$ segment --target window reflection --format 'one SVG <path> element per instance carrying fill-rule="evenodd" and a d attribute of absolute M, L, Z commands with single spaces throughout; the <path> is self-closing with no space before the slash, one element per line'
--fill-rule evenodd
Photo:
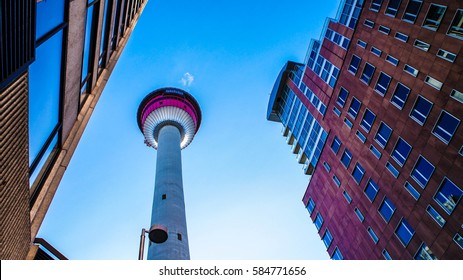
<path fill-rule="evenodd" d="M 49 0 L 45 1 L 41 1 L 37 3 L 36 13 L 37 17 L 36 34 L 36 39 L 38 39 L 56 27 L 64 21 L 64 12 L 65 0 Z"/>

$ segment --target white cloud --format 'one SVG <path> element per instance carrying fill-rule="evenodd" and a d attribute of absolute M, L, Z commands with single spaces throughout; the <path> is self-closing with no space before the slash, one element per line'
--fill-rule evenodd
<path fill-rule="evenodd" d="M 191 85 L 194 80 L 194 76 L 192 75 L 188 72 L 186 72 L 183 76 L 180 81 L 183 86 L 185 86 L 189 87 Z"/>

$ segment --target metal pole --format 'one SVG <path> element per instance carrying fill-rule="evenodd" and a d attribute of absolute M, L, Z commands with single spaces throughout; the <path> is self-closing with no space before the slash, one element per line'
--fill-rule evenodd
<path fill-rule="evenodd" d="M 141 233 L 140 240 L 139 255 L 138 260 L 143 260 L 144 253 L 145 239 L 145 235 L 147 231 L 143 228 Z"/>

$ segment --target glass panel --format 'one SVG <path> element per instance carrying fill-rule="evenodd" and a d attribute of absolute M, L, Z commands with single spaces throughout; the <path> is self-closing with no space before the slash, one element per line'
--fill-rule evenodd
<path fill-rule="evenodd" d="M 92 59 L 90 56 L 91 50 L 91 46 L 90 46 L 92 38 L 92 27 L 93 13 L 94 5 L 88 7 L 87 12 L 86 22 L 85 33 L 85 37 L 83 54 L 82 73 L 82 82 L 84 82 L 88 75 L 91 71 L 90 67 L 91 67 L 90 59 Z"/>
<path fill-rule="evenodd" d="M 425 27 L 434 31 L 436 31 L 438 28 L 443 18 L 444 14 L 446 10 L 446 8 L 447 7 L 434 4 L 431 4 L 431 5 L 428 11 L 425 19 L 423 23 L 423 27 Z"/>
<path fill-rule="evenodd" d="M 432 132 L 436 136 L 445 143 L 448 144 L 452 138 L 458 127 L 460 122 L 460 120 L 451 115 L 445 111 L 442 111 L 442 112 Z"/>
<path fill-rule="evenodd" d="M 409 144 L 399 137 L 399 138 L 393 151 L 391 155 L 394 160 L 402 167 L 405 163 L 412 148 Z"/>
<path fill-rule="evenodd" d="M 417 252 L 414 258 L 416 260 L 437 260 L 437 257 L 435 256 L 427 245 L 423 243 Z"/>
<path fill-rule="evenodd" d="M 372 0 L 371 7 L 370 5 L 370 10 L 377 12 L 380 10 L 382 2 L 382 0 Z"/>
<path fill-rule="evenodd" d="M 395 36 L 394 37 L 399 40 L 405 42 L 407 42 L 409 37 L 406 35 L 402 33 L 396 32 Z"/>
<path fill-rule="evenodd" d="M 408 182 L 405 182 L 404 186 L 405 188 L 415 200 L 418 200 L 420 196 L 419 192 Z"/>
<path fill-rule="evenodd" d="M 463 191 L 455 184 L 451 181 L 445 178 L 441 184 L 438 191 L 434 196 L 434 200 L 449 214 L 451 214 L 463 195 Z"/>
<path fill-rule="evenodd" d="M 335 249 L 332 256 L 331 257 L 332 260 L 343 260 L 343 257 L 341 253 L 338 248 L 335 248 Z"/>
<path fill-rule="evenodd" d="M 402 220 L 399 224 L 395 232 L 397 236 L 404 246 L 407 246 L 411 240 L 415 232 L 413 229 L 405 219 L 402 219 Z"/>
<path fill-rule="evenodd" d="M 392 258 L 389 253 L 385 248 L 382 252 L 383 257 L 387 260 L 392 260 Z"/>
<path fill-rule="evenodd" d="M 376 117 L 374 113 L 368 109 L 366 109 L 362 120 L 360 124 L 360 125 L 366 132 L 370 132 L 372 126 Z"/>
<path fill-rule="evenodd" d="M 429 50 L 430 46 L 430 44 L 424 42 L 419 40 L 415 40 L 414 45 L 416 47 L 426 52 Z"/>
<path fill-rule="evenodd" d="M 395 66 L 397 66 L 399 62 L 400 61 L 396 58 L 389 55 L 386 57 L 386 61 L 387 61 Z"/>
<path fill-rule="evenodd" d="M 64 19 L 65 1 L 63 0 L 49 0 L 45 1 L 37 1 L 36 14 L 37 18 L 36 19 L 37 23 L 36 28 L 36 39 L 38 39 L 62 23 L 63 23 Z"/>
<path fill-rule="evenodd" d="M 337 99 L 337 103 L 342 107 L 344 107 L 346 101 L 348 96 L 348 91 L 345 89 L 341 87 L 339 95 Z"/>
<path fill-rule="evenodd" d="M 455 243 L 457 243 L 460 248 L 463 249 L 463 238 L 460 234 L 456 233 L 453 239 Z"/>
<path fill-rule="evenodd" d="M 377 184 L 371 179 L 370 179 L 367 184 L 365 189 L 364 192 L 371 202 L 373 202 L 379 190 L 379 188 Z"/>
<path fill-rule="evenodd" d="M 418 96 L 415 103 L 414 107 L 411 112 L 410 115 L 411 118 L 421 125 L 423 125 L 425 122 L 432 108 L 433 104 L 421 96 Z"/>
<path fill-rule="evenodd" d="M 398 83 L 395 90 L 393 95 L 390 102 L 397 106 L 401 110 L 404 106 L 407 100 L 410 93 L 410 89 L 402 84 L 400 83 Z"/>
<path fill-rule="evenodd" d="M 388 223 L 392 217 L 392 216 L 394 213 L 396 208 L 392 202 L 386 197 L 385 197 L 383 201 L 378 210 L 379 210 L 379 212 L 386 222 Z"/>
<path fill-rule="evenodd" d="M 354 119 L 356 119 L 358 112 L 361 106 L 361 102 L 355 98 L 353 98 L 351 102 L 350 106 L 348 110 L 348 114 Z"/>
<path fill-rule="evenodd" d="M 431 86 L 437 89 L 438 90 L 440 90 L 442 87 L 443 83 L 434 78 L 430 77 L 432 76 L 427 76 L 425 79 L 425 83 L 426 83 Z"/>
<path fill-rule="evenodd" d="M 337 154 L 340 148 L 341 144 L 342 144 L 340 140 L 335 136 L 332 143 L 331 147 L 334 153 Z"/>
<path fill-rule="evenodd" d="M 355 75 L 357 73 L 358 67 L 360 63 L 361 59 L 358 56 L 354 55 L 353 55 L 349 66 L 348 71 L 354 74 Z"/>
<path fill-rule="evenodd" d="M 380 151 L 375 147 L 372 145 L 370 145 L 370 150 L 376 158 L 380 159 L 382 155 Z"/>
<path fill-rule="evenodd" d="M 397 13 L 398 9 L 401 3 L 401 0 L 389 0 L 389 2 L 386 9 L 385 14 L 394 17 Z"/>
<path fill-rule="evenodd" d="M 378 29 L 378 31 L 387 35 L 389 35 L 390 31 L 390 28 L 384 26 L 380 26 Z"/>
<path fill-rule="evenodd" d="M 375 137 L 376 142 L 382 147 L 384 148 L 386 145 L 388 141 L 390 136 L 392 133 L 392 129 L 388 127 L 385 123 L 381 122 L 381 123 L 378 129 L 377 133 Z"/>
<path fill-rule="evenodd" d="M 360 221 L 363 222 L 365 218 L 364 217 L 360 210 L 357 208 L 355 208 L 354 211 Z"/>
<path fill-rule="evenodd" d="M 381 72 L 378 78 L 377 85 L 376 83 L 375 90 L 382 96 L 384 96 L 387 91 L 389 85 L 391 80 L 391 77 L 386 74 L 382 72 Z"/>
<path fill-rule="evenodd" d="M 369 226 L 367 230 L 374 242 L 374 243 L 378 243 L 379 239 L 373 230 L 372 230 Z"/>
<path fill-rule="evenodd" d="M 366 63 L 362 74 L 360 78 L 362 81 L 369 85 L 371 79 L 375 71 L 375 67 L 368 63 Z"/>
<path fill-rule="evenodd" d="M 348 168 L 349 165 L 352 158 L 352 155 L 348 149 L 345 149 L 343 154 L 341 158 L 341 161 L 346 168 Z"/>
<path fill-rule="evenodd" d="M 427 213 L 437 222 L 440 227 L 443 227 L 446 221 L 445 220 L 431 205 L 428 205 L 426 209 Z"/>
<path fill-rule="evenodd" d="M 415 77 L 417 76 L 419 71 L 413 67 L 412 67 L 409 65 L 405 65 L 404 67 L 404 71 L 410 74 Z"/>
<path fill-rule="evenodd" d="M 362 166 L 358 163 L 357 163 L 353 171 L 352 175 L 355 181 L 356 181 L 358 185 L 362 179 L 364 175 L 365 171 Z"/>
<path fill-rule="evenodd" d="M 447 33 L 449 35 L 463 40 L 463 11 L 462 9 L 458 9 L 456 13 L 451 25 Z"/>
<path fill-rule="evenodd" d="M 319 214 L 321 213 L 317 213 L 316 219 L 315 219 L 314 223 L 318 231 L 319 231 L 323 224 L 323 219 L 321 215 Z"/>
<path fill-rule="evenodd" d="M 439 49 L 438 53 L 436 55 L 441 58 L 442 58 L 451 62 L 454 62 L 456 58 L 456 54 L 454 54 L 445 50 L 441 49 Z"/>
<path fill-rule="evenodd" d="M 343 193 L 343 195 L 348 203 L 350 204 L 352 202 L 352 198 L 350 196 L 347 192 L 347 191 L 344 190 Z"/>
<path fill-rule="evenodd" d="M 433 165 L 422 156 L 420 155 L 411 174 L 411 177 L 424 189 L 433 173 L 434 169 L 435 169 Z"/>
<path fill-rule="evenodd" d="M 328 249 L 331 244 L 333 239 L 331 234 L 327 228 L 325 232 L 325 233 L 322 239 L 323 239 L 323 241 L 327 249 Z"/>
<path fill-rule="evenodd" d="M 422 1 L 414 0 L 410 0 L 407 6 L 403 16 L 402 19 L 411 23 L 415 23 L 417 17 L 419 13 L 421 7 Z"/>
<path fill-rule="evenodd" d="M 454 89 L 453 89 L 451 93 L 450 94 L 451 97 L 460 102 L 463 103 L 463 93 L 458 91 Z"/>
<path fill-rule="evenodd" d="M 312 214 L 315 207 L 315 204 L 313 200 L 311 199 L 313 198 L 309 198 L 309 200 L 306 208 L 307 208 L 308 211 L 310 215 Z"/>

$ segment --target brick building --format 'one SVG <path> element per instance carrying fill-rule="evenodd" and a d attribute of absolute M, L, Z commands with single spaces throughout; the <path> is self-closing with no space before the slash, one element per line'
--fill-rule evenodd
<path fill-rule="evenodd" d="M 1 21 L 0 26 L 0 62 L 1 66 L 0 81 L 0 187 L 0 232 L 0 259 L 25 259 L 44 258 L 44 252 L 49 251 L 57 258 L 65 258 L 44 240 L 36 239 L 36 235 L 44 218 L 61 179 L 107 81 L 147 1 L 138 0 L 2 0 L 0 6 Z"/>
<path fill-rule="evenodd" d="M 283 133 L 300 163 L 304 165 L 304 172 L 311 176 L 303 201 L 332 259 L 463 259 L 463 206 L 461 200 L 463 193 L 463 70 L 463 5 L 462 1 L 426 0 L 343 0 L 340 4 L 336 18 L 326 20 L 320 39 L 311 41 L 304 63 L 288 62 L 283 68 L 276 82 L 270 98 L 267 119 L 284 124 Z"/>

